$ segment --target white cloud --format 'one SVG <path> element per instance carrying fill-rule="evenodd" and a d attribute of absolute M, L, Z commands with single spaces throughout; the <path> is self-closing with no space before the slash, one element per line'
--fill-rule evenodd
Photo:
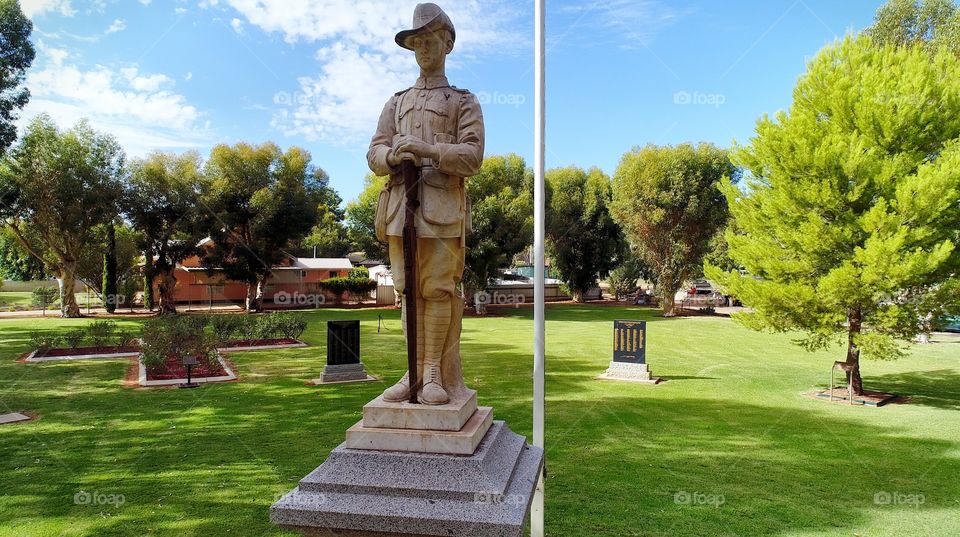
<path fill-rule="evenodd" d="M 71 6 L 71 0 L 20 0 L 21 8 L 26 16 L 31 18 L 46 12 L 57 12 L 62 15 L 68 17 L 72 17 L 77 11 Z"/>
<path fill-rule="evenodd" d="M 152 0 L 138 0 L 142 5 L 147 6 L 151 4 Z"/>
<path fill-rule="evenodd" d="M 191 72 L 187 72 L 184 76 L 184 80 L 187 81 L 193 80 L 192 79 L 193 77 L 193 73 Z"/>
<path fill-rule="evenodd" d="M 242 33 L 244 22 L 238 18 L 233 18 L 230 23 L 231 26 L 236 33 Z"/>
<path fill-rule="evenodd" d="M 171 91 L 174 81 L 164 74 L 142 74 L 137 67 L 127 67 L 117 70 L 101 65 L 86 69 L 70 61 L 70 55 L 65 51 L 48 47 L 38 41 L 39 59 L 46 59 L 45 64 L 28 75 L 27 86 L 31 88 L 32 97 L 22 116 L 21 123 L 41 112 L 49 113 L 61 126 L 68 126 L 83 118 L 88 118 L 94 127 L 116 136 L 131 155 L 143 155 L 154 149 L 197 147 L 205 146 L 210 138 L 209 126 L 202 123 L 202 114 L 181 95 Z"/>
<path fill-rule="evenodd" d="M 106 34 L 110 34 L 122 31 L 126 28 L 126 22 L 121 19 L 116 19 L 105 32 Z"/>
<path fill-rule="evenodd" d="M 199 0 L 200 7 L 235 11 L 250 25 L 266 32 L 280 34 L 287 43 L 312 43 L 318 46 L 319 73 L 298 78 L 295 88 L 282 88 L 274 97 L 274 104 L 284 106 L 274 116 L 272 125 L 289 136 L 301 135 L 313 140 L 321 139 L 337 143 L 354 143 L 368 138 L 373 131 L 383 105 L 391 94 L 412 84 L 418 73 L 412 54 L 393 43 L 396 32 L 410 27 L 414 8 L 418 0 Z M 506 30 L 517 14 L 516 8 L 501 0 L 464 0 L 444 6 L 457 28 L 456 50 L 450 61 L 460 62 L 485 52 L 514 50 L 524 37 Z"/>
<path fill-rule="evenodd" d="M 180 7 L 176 7 L 174 10 L 175 14 L 180 15 L 181 15 L 187 12 L 188 10 L 185 8 Z"/>

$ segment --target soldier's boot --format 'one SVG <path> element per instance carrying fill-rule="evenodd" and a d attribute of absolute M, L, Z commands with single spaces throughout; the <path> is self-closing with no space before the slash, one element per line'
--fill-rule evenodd
<path fill-rule="evenodd" d="M 427 301 L 426 310 L 424 353 L 424 377 L 420 400 L 423 404 L 432 405 L 440 405 L 448 403 L 450 398 L 443 386 L 442 371 L 442 353 L 449 326 L 451 313 L 450 300 L 433 300 Z"/>
<path fill-rule="evenodd" d="M 423 385 L 424 371 L 424 347 L 425 337 L 424 328 L 425 324 L 424 315 L 425 302 L 422 298 L 417 301 L 418 310 L 417 347 L 417 384 L 416 389 L 418 389 Z M 397 383 L 383 392 L 383 400 L 387 402 L 401 402 L 408 401 L 410 396 L 410 387 L 409 370 Z M 401 323 L 406 336 L 406 310 L 404 307 Z"/>

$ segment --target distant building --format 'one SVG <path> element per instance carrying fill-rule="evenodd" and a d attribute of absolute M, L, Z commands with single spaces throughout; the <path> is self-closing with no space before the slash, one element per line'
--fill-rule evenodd
<path fill-rule="evenodd" d="M 318 284 L 322 281 L 335 277 L 347 277 L 353 266 L 348 258 L 303 258 L 287 255 L 283 262 L 273 267 L 272 272 L 264 292 L 264 298 L 267 303 L 274 301 L 275 296 L 283 292 L 287 298 L 297 295 L 325 295 Z M 199 256 L 192 256 L 176 266 L 175 275 L 177 282 L 174 296 L 177 303 L 211 303 L 226 302 L 243 303 L 247 296 L 247 283 L 227 279 L 220 269 L 213 269 L 211 274 L 203 266 Z M 198 245 L 204 248 L 212 247 L 211 239 L 206 239 Z M 296 305 L 294 301 L 287 305 Z"/>

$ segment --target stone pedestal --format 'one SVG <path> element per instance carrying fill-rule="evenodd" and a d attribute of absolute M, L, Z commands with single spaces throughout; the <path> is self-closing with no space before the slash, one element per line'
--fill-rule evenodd
<path fill-rule="evenodd" d="M 599 380 L 616 380 L 632 382 L 656 384 L 661 382 L 661 378 L 653 377 L 646 363 L 636 363 L 611 361 L 609 367 L 604 374 L 596 377 Z"/>
<path fill-rule="evenodd" d="M 385 537 L 422 536 L 521 537 L 538 477 L 543 464 L 543 450 L 526 444 L 523 437 L 514 433 L 501 421 L 493 421 L 474 452 L 467 455 L 350 449 L 346 442 L 333 450 L 325 462 L 301 481 L 298 487 L 283 497 L 271 507 L 270 516 L 273 523 L 310 535 Z"/>
<path fill-rule="evenodd" d="M 340 383 L 354 381 L 366 381 L 370 379 L 362 362 L 352 364 L 330 364 L 326 365 L 317 384 Z"/>

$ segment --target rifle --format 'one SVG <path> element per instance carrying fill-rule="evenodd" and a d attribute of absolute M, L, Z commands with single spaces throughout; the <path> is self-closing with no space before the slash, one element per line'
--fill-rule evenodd
<path fill-rule="evenodd" d="M 417 391 L 417 362 L 418 322 L 417 299 L 418 286 L 417 279 L 417 237 L 415 223 L 416 214 L 420 204 L 419 192 L 420 169 L 413 161 L 404 159 L 401 164 L 401 168 L 406 196 L 404 225 L 402 235 L 404 266 L 404 286 L 403 293 L 406 309 L 406 320 L 407 352 L 410 390 L 409 403 L 418 404 Z"/>

